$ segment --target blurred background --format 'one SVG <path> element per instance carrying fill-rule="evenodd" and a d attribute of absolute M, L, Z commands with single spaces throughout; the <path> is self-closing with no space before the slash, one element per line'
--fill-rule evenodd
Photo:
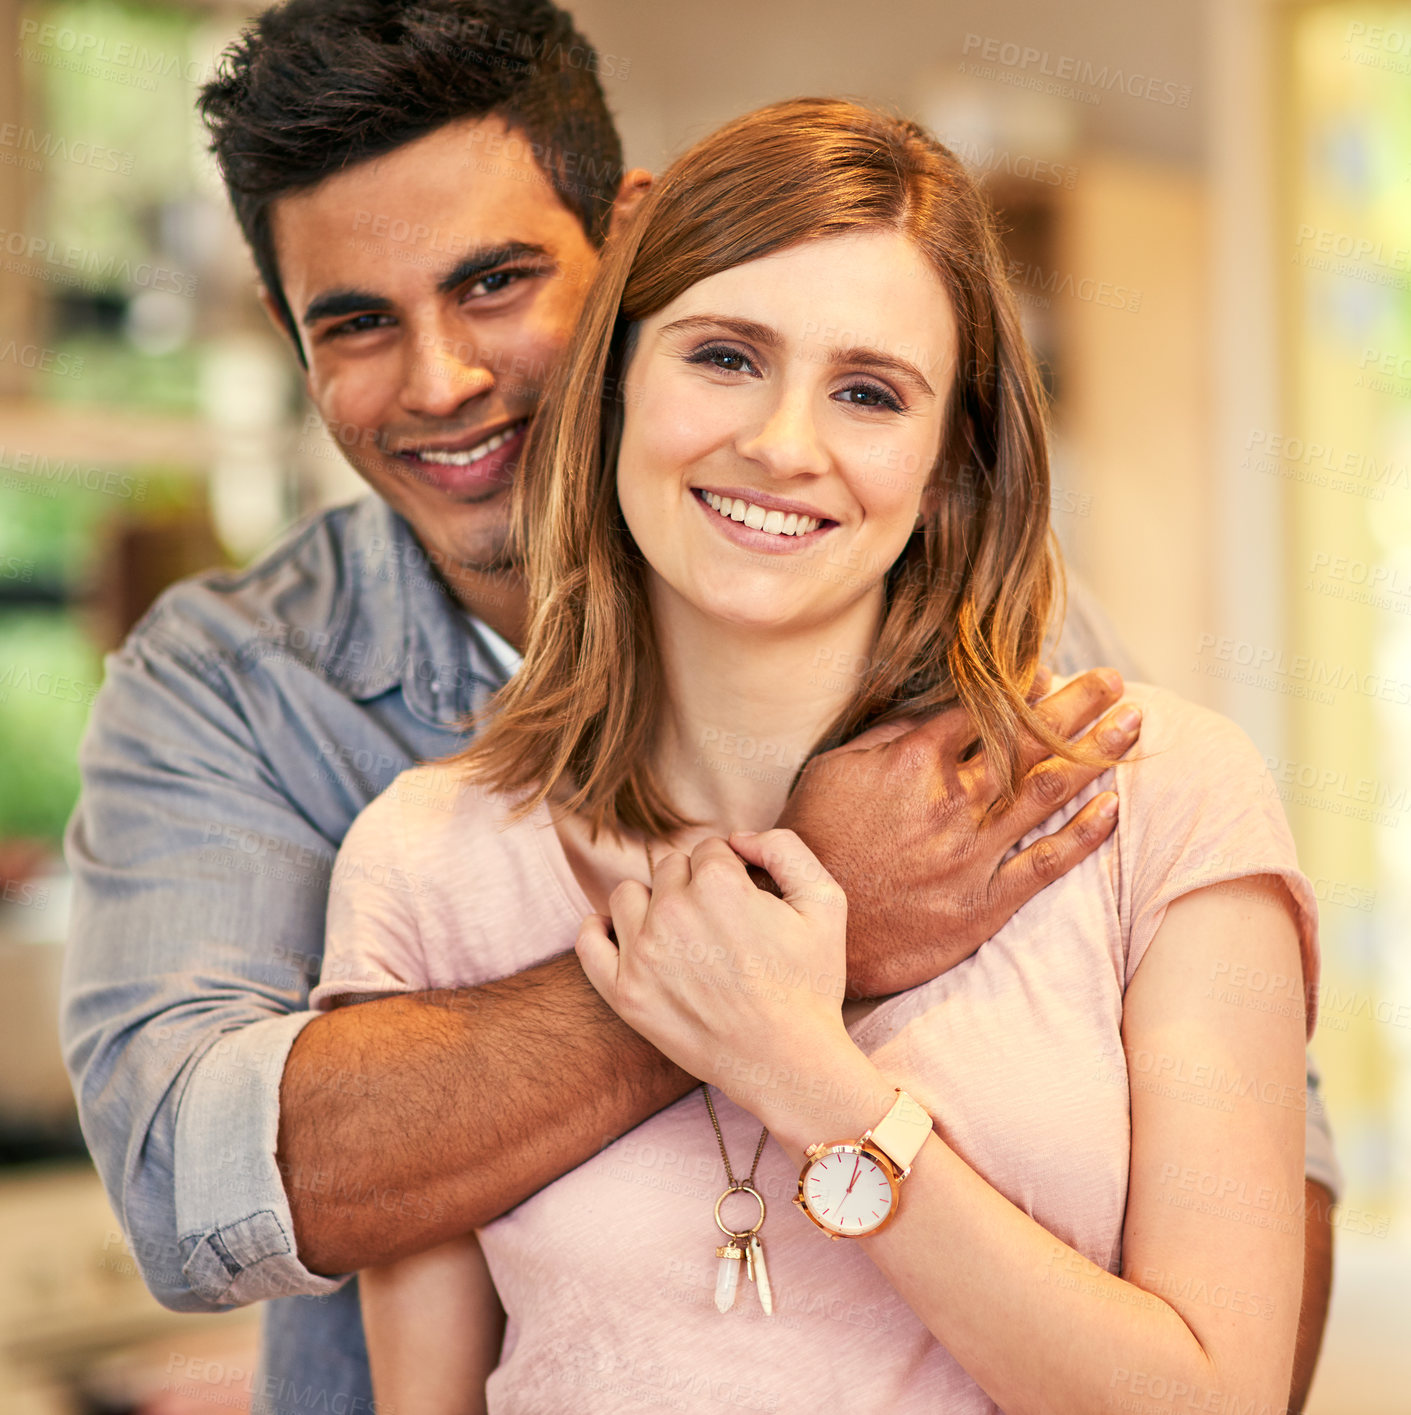
<path fill-rule="evenodd" d="M 1324 970 L 1316 1054 L 1345 1175 L 1329 1333 L 1309 1410 L 1374 1415 L 1411 1408 L 1411 706 L 1411 4 L 1356 0 L 1078 0 L 1061 7 L 1034 0 L 715 0 L 578 0 L 581 28 L 613 62 L 604 85 L 632 163 L 655 168 L 725 118 L 784 95 L 845 94 L 896 106 L 927 123 L 984 178 L 1004 216 L 1015 284 L 1055 402 L 1054 522 L 1073 568 L 1094 592 L 1146 677 L 1235 717 L 1267 756 L 1321 902 Z M 248 1403 L 252 1317 L 174 1318 L 149 1299 L 79 1142 L 52 1021 L 68 897 L 59 840 L 77 788 L 74 753 L 109 651 L 167 582 L 200 568 L 249 559 L 298 516 L 361 490 L 303 401 L 295 367 L 255 304 L 252 273 L 192 112 L 197 89 L 253 7 L 204 0 L 143 4 L 0 1 L 0 1412 L 241 1410 Z"/>

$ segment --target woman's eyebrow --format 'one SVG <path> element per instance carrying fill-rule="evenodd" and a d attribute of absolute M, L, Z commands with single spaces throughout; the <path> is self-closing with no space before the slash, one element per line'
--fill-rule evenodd
<path fill-rule="evenodd" d="M 663 327 L 659 333 L 666 334 L 702 329 L 725 330 L 762 347 L 777 347 L 783 342 L 781 336 L 771 328 L 754 321 L 731 316 L 703 314 L 683 317 Z"/>
<path fill-rule="evenodd" d="M 826 357 L 829 364 L 860 366 L 899 377 L 930 396 L 935 397 L 931 383 L 914 363 L 871 347 L 857 345 L 846 348 L 830 349 Z M 702 314 L 684 317 L 662 327 L 661 334 L 702 330 L 726 331 L 764 348 L 779 348 L 785 341 L 776 330 L 757 322 L 733 316 Z"/>
<path fill-rule="evenodd" d="M 934 390 L 919 368 L 908 360 L 865 346 L 854 346 L 849 348 L 834 350 L 829 357 L 829 363 L 866 367 L 878 372 L 890 373 L 912 384 L 934 398 Z"/>

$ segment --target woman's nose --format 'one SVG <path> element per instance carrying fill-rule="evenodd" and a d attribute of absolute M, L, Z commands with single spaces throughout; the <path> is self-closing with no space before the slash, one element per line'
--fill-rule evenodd
<path fill-rule="evenodd" d="M 769 409 L 763 422 L 737 444 L 740 454 L 765 466 L 772 474 L 783 477 L 827 472 L 831 461 L 816 417 L 814 396 L 806 388 L 783 389 Z"/>

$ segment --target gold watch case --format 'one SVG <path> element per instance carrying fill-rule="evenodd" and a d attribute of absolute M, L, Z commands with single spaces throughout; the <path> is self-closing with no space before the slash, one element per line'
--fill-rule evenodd
<path fill-rule="evenodd" d="M 899 1173 L 890 1158 L 882 1151 L 869 1143 L 871 1131 L 860 1140 L 843 1141 L 812 1145 L 805 1153 L 805 1163 L 799 1175 L 797 1193 L 792 1200 L 814 1224 L 832 1239 L 870 1237 L 883 1230 L 896 1215 L 899 1205 L 901 1181 L 909 1171 Z M 864 1156 L 878 1167 L 889 1184 L 890 1200 L 887 1213 L 876 1226 L 857 1232 L 842 1231 L 812 1210 L 808 1202 L 806 1187 L 808 1176 L 814 1165 L 834 1154 L 847 1154 Z"/>

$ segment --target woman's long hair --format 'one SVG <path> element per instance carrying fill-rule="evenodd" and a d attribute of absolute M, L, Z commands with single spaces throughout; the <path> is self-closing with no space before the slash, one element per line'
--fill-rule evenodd
<path fill-rule="evenodd" d="M 1024 775 L 1018 746 L 1025 731 L 1065 757 L 1079 755 L 1038 720 L 1026 700 L 1052 610 L 1057 574 L 1048 526 L 1049 482 L 1043 402 L 988 207 L 956 157 L 915 124 L 844 100 L 800 99 L 774 104 L 730 123 L 688 150 L 647 194 L 623 231 L 610 240 L 571 341 L 536 417 L 514 494 L 513 535 L 529 581 L 530 611 L 523 666 L 490 705 L 482 732 L 454 759 L 491 787 L 521 798 L 518 815 L 532 810 L 564 781 L 568 808 L 586 814 L 594 827 L 667 835 L 686 824 L 653 766 L 652 745 L 664 692 L 642 557 L 623 521 L 614 484 L 624 410 L 623 380 L 636 327 L 702 279 L 806 241 L 867 231 L 900 232 L 927 257 L 949 296 L 958 329 L 957 363 L 939 455 L 928 479 L 921 528 L 885 576 L 885 611 L 874 652 L 851 700 L 813 749 L 822 752 L 878 722 L 930 714 L 957 701 L 967 709 L 1007 800 Z"/>

